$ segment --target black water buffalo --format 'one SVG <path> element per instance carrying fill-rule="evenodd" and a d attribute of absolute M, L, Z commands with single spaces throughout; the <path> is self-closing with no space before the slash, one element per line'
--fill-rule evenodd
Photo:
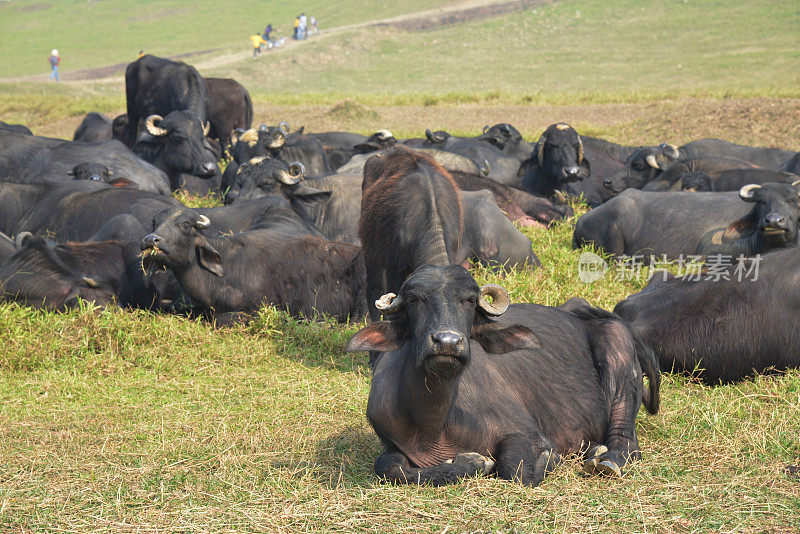
<path fill-rule="evenodd" d="M 75 131 L 73 137 L 73 141 L 90 142 L 100 142 L 107 141 L 113 138 L 112 131 L 112 121 L 102 114 L 97 112 L 89 112 L 84 118 L 81 123 Z"/>
<path fill-rule="evenodd" d="M 109 182 L 113 173 L 106 165 L 90 162 L 84 162 L 73 167 L 67 174 L 78 180 L 88 180 L 102 182 Z"/>
<path fill-rule="evenodd" d="M 524 139 L 519 131 L 511 125 L 506 123 L 502 123 L 489 127 L 488 125 L 484 127 L 482 135 L 476 137 L 476 139 L 490 144 L 498 149 L 508 156 L 514 157 L 521 162 L 529 159 L 533 152 L 535 147 Z"/>
<path fill-rule="evenodd" d="M 172 190 L 182 189 L 195 194 L 201 195 L 220 190 L 221 175 L 213 149 L 206 138 L 207 131 L 194 113 L 185 111 L 173 111 L 164 118 L 159 115 L 151 115 L 146 119 L 145 128 L 134 145 L 133 150 L 139 157 L 160 169 L 167 175 Z"/>
<path fill-rule="evenodd" d="M 367 273 L 367 296 L 373 320 L 378 320 L 380 313 L 374 305 L 377 298 L 400 286 L 413 271 L 424 265 L 464 264 L 467 260 L 467 251 L 463 245 L 462 238 L 464 226 L 459 191 L 450 174 L 429 156 L 398 145 L 390 150 L 371 157 L 364 167 L 363 189 L 359 227 L 359 234 L 362 243 Z"/>
<path fill-rule="evenodd" d="M 703 255 L 718 254 L 734 256 L 749 256 L 784 247 L 797 246 L 798 195 L 797 184 L 768 183 L 762 186 L 755 184 L 745 186 L 738 193 L 696 193 L 682 192 L 654 193 L 629 189 L 603 205 L 587 213 L 578 220 L 573 237 L 574 246 L 592 243 L 615 255 L 638 255 L 677 258 L 682 255 Z"/>
<path fill-rule="evenodd" d="M 519 175 L 521 162 L 517 157 L 508 155 L 492 144 L 477 138 L 468 138 L 451 136 L 445 132 L 433 132 L 426 130 L 427 141 L 417 148 L 434 149 L 449 152 L 467 158 L 475 164 L 479 169 L 480 174 L 499 183 L 516 186 L 522 183 Z"/>
<path fill-rule="evenodd" d="M 0 203 L 5 197 L 18 199 L 16 204 L 0 206 L 0 221 L 6 229 L 0 229 L 10 234 L 28 231 L 36 235 L 46 233 L 58 241 L 85 241 L 92 237 L 114 216 L 130 212 L 131 208 L 142 202 L 151 202 L 161 210 L 182 205 L 175 198 L 130 188 L 114 187 L 108 184 L 89 181 L 76 181 L 64 184 L 40 184 L 30 185 L 0 184 Z"/>
<path fill-rule="evenodd" d="M 629 188 L 641 189 L 650 182 L 679 161 L 680 154 L 677 146 L 663 143 L 657 146 L 649 146 L 641 147 L 633 152 L 625 161 L 624 166 L 615 173 L 605 178 L 603 182 L 605 187 L 615 195 Z"/>
<path fill-rule="evenodd" d="M 443 165 L 448 170 L 459 189 L 463 191 L 475 191 L 486 190 L 492 193 L 494 200 L 510 221 L 515 222 L 523 226 L 548 226 L 557 221 L 573 215 L 573 211 L 570 206 L 563 204 L 554 204 L 549 200 L 509 186 L 503 185 L 475 174 L 455 171 Z"/>
<path fill-rule="evenodd" d="M 266 145 L 270 156 L 280 159 L 286 163 L 299 162 L 304 164 L 308 178 L 316 178 L 331 174 L 333 170 L 320 141 L 308 135 L 303 134 L 298 131 L 289 133 L 287 124 L 282 123 L 277 127 L 267 127 L 266 132 Z"/>
<path fill-rule="evenodd" d="M 755 147 L 740 145 L 718 139 L 706 138 L 687 143 L 678 148 L 678 159 L 683 160 L 702 158 L 732 158 L 746 161 L 753 165 L 770 170 L 779 170 L 782 164 L 792 157 L 795 153 L 790 151 L 774 148 Z"/>
<path fill-rule="evenodd" d="M 0 266 L 0 286 L 3 298 L 31 305 L 59 309 L 75 305 L 79 298 L 100 304 L 151 309 L 159 305 L 158 290 L 143 277 L 138 243 L 125 243 L 113 241 L 98 243 L 72 243 L 58 244 L 45 238 L 31 236 L 19 243 L 19 248 L 12 257 Z"/>
<path fill-rule="evenodd" d="M 658 272 L 646 289 L 625 299 L 616 306 L 614 311 L 631 322 L 632 330 L 653 349 L 664 371 L 681 371 L 694 374 L 709 384 L 729 383 L 740 380 L 751 374 L 800 366 L 800 338 L 796 325 L 798 295 L 794 283 L 800 276 L 800 259 L 797 248 L 765 254 L 761 259 L 730 266 L 725 277 L 702 276 L 697 279 L 663 278 Z"/>
<path fill-rule="evenodd" d="M 764 183 L 768 181 L 785 181 L 785 176 L 775 171 L 769 171 L 755 167 L 743 160 L 728 158 L 695 158 L 697 159 L 683 160 L 675 163 L 665 170 L 659 173 L 641 189 L 645 191 L 677 191 L 682 189 L 682 176 L 694 172 L 705 172 L 714 182 L 724 174 L 728 175 L 719 185 L 730 184 L 730 188 L 718 189 L 724 191 L 734 191 L 749 183 Z M 769 173 L 773 178 L 772 180 L 765 180 L 765 173 Z M 752 176 L 756 179 L 752 182 L 745 181 L 748 176 Z M 737 187 L 733 187 L 734 182 L 743 182 Z"/>
<path fill-rule="evenodd" d="M 473 263 L 506 270 L 532 270 L 540 266 L 540 262 L 533 252 L 530 240 L 519 231 L 499 208 L 491 192 L 486 190 L 478 191 L 461 191 L 460 195 L 464 217 L 464 230 L 463 235 L 464 245 L 469 251 L 468 259 Z"/>
<path fill-rule="evenodd" d="M 249 93 L 244 87 L 233 79 L 213 78 L 205 78 L 208 92 L 207 115 L 210 125 L 209 137 L 216 139 L 223 151 L 227 150 L 231 140 L 231 134 L 236 129 L 247 130 L 251 128 L 253 115 L 253 107 Z"/>
<path fill-rule="evenodd" d="M 563 123 L 558 123 L 548 127 L 540 138 L 530 159 L 524 163 L 525 173 L 522 179 L 522 186 L 527 190 L 544 197 L 550 197 L 567 183 L 588 179 L 590 175 L 589 163 L 584 156 L 584 149 L 579 135 L 570 125 Z"/>
<path fill-rule="evenodd" d="M 625 162 L 630 156 L 643 147 L 641 146 L 630 146 L 622 145 L 599 138 L 583 135 L 580 136 L 585 150 L 590 151 L 604 153 L 613 156 L 617 161 Z"/>
<path fill-rule="evenodd" d="M 27 135 L 33 135 L 31 130 L 27 126 L 20 124 L 11 124 L 1 121 L 0 122 L 0 130 L 7 130 L 15 132 L 20 134 Z"/>
<path fill-rule="evenodd" d="M 346 132 L 326 132 L 305 134 L 307 137 L 318 140 L 321 144 L 330 164 L 332 169 L 337 169 L 349 161 L 355 154 L 372 152 L 377 151 L 397 143 L 392 133 L 387 130 L 380 130 L 369 136 Z"/>
<path fill-rule="evenodd" d="M 145 237 L 142 244 L 145 268 L 165 266 L 170 268 L 195 303 L 199 311 L 214 317 L 221 322 L 227 322 L 243 314 L 255 312 L 263 304 L 272 304 L 293 314 L 311 318 L 319 314 L 326 314 L 341 321 L 361 319 L 366 313 L 364 287 L 366 277 L 359 247 L 310 237 L 299 238 L 268 230 L 257 230 L 220 238 L 206 237 L 200 232 L 211 223 L 208 218 L 188 210 L 172 210 L 160 215 L 153 233 Z"/>
<path fill-rule="evenodd" d="M 677 185 L 683 191 L 701 192 L 724 191 L 737 191 L 749 183 L 762 185 L 770 182 L 784 182 L 791 183 L 798 180 L 800 176 L 790 173 L 773 171 L 762 169 L 736 169 L 721 172 L 713 177 L 706 172 L 698 171 L 682 174 L 670 189 L 674 191 Z"/>
<path fill-rule="evenodd" d="M 0 129 L 0 180 L 19 183 L 32 183 L 55 180 L 66 181 L 73 178 L 69 173 L 76 165 L 84 163 L 93 163 L 105 165 L 117 177 L 124 177 L 133 182 L 142 190 L 168 194 L 170 190 L 166 175 L 154 166 L 142 160 L 116 139 L 100 143 L 86 143 L 26 135 Z"/>
<path fill-rule="evenodd" d="M 506 291 L 492 284 L 480 288 L 465 268 L 425 266 L 414 272 L 395 295 L 387 293 L 378 303 L 388 320 L 373 323 L 356 333 L 347 344 L 345 351 L 381 351 L 375 363 L 366 415 L 386 449 L 375 461 L 375 474 L 394 483 L 440 485 L 455 482 L 460 478 L 495 472 L 501 478 L 536 486 L 559 462 L 562 454 L 584 453 L 584 470 L 620 476 L 627 461 L 641 457 L 634 422 L 643 398 L 650 414 L 658 411 L 660 376 L 653 352 L 641 344 L 621 318 L 574 298 L 559 308 L 524 303 L 510 306 Z M 643 368 L 649 379 L 649 389 L 644 391 Z"/>
<path fill-rule="evenodd" d="M 139 134 L 146 129 L 145 120 L 152 115 L 164 117 L 175 111 L 186 111 L 191 113 L 206 127 L 207 116 L 208 94 L 207 84 L 195 68 L 187 64 L 153 56 L 148 54 L 129 64 L 126 69 L 125 78 L 128 122 L 122 139 L 131 149 L 138 139 Z"/>

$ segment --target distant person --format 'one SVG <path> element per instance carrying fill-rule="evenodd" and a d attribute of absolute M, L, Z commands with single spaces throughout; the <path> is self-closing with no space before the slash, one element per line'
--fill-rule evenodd
<path fill-rule="evenodd" d="M 294 30 L 293 39 L 298 40 L 299 38 L 299 30 L 300 18 L 301 17 L 297 16 L 294 21 Z"/>
<path fill-rule="evenodd" d="M 51 73 L 49 77 L 50 80 L 55 79 L 56 82 L 60 82 L 59 70 L 58 69 L 60 62 L 60 57 L 57 49 L 53 49 L 49 58 L 49 62 L 51 66 Z"/>
<path fill-rule="evenodd" d="M 307 33 L 307 17 L 303 12 L 299 18 L 299 23 L 298 27 L 299 39 L 305 39 L 307 36 L 306 31 Z"/>
<path fill-rule="evenodd" d="M 311 16 L 310 19 L 311 34 L 314 35 L 319 33 L 317 21 L 315 17 Z"/>
<path fill-rule="evenodd" d="M 145 55 L 143 50 L 140 49 L 138 56 L 138 58 L 142 58 Z"/>
<path fill-rule="evenodd" d="M 255 58 L 261 53 L 261 47 L 267 42 L 263 38 L 259 33 L 255 33 L 249 37 L 251 41 L 253 48 L 253 58 Z"/>
<path fill-rule="evenodd" d="M 269 23 L 266 27 L 264 31 L 263 37 L 267 42 L 271 42 L 271 34 L 273 30 L 271 23 Z"/>

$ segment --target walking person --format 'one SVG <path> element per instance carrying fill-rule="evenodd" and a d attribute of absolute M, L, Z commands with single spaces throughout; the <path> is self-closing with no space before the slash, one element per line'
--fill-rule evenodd
<path fill-rule="evenodd" d="M 49 77 L 50 81 L 51 80 L 55 79 L 56 82 L 60 82 L 60 78 L 58 69 L 60 62 L 60 57 L 57 49 L 53 49 L 49 58 L 49 62 L 51 66 L 51 73 Z"/>
<path fill-rule="evenodd" d="M 251 41 L 253 48 L 253 58 L 255 58 L 260 54 L 262 46 L 267 43 L 260 34 L 256 33 L 248 37 Z"/>
<path fill-rule="evenodd" d="M 299 34 L 299 39 L 305 39 L 307 36 L 307 17 L 303 12 L 299 18 L 298 32 Z"/>
<path fill-rule="evenodd" d="M 300 18 L 301 17 L 297 16 L 294 21 L 294 31 L 293 38 L 296 40 L 300 39 L 299 38 L 299 30 Z"/>

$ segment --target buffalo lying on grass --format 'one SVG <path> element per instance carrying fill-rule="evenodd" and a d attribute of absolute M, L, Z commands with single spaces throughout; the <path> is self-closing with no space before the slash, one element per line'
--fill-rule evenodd
<path fill-rule="evenodd" d="M 536 486 L 559 462 L 560 455 L 584 452 L 584 470 L 619 476 L 628 461 L 641 457 L 634 422 L 643 398 L 650 414 L 658 411 L 660 378 L 657 362 L 651 351 L 641 344 L 621 318 L 574 298 L 559 308 L 521 303 L 509 307 L 507 292 L 498 286 L 479 287 L 468 271 L 459 266 L 436 267 L 424 266 L 411 275 L 398 292 L 385 295 L 377 303 L 388 320 L 373 323 L 356 333 L 347 344 L 346 351 L 377 351 L 366 415 L 386 449 L 375 461 L 375 474 L 392 482 L 439 485 L 455 482 L 459 478 L 494 472 L 501 478 Z M 644 390 L 642 368 L 649 378 L 649 390 Z"/>

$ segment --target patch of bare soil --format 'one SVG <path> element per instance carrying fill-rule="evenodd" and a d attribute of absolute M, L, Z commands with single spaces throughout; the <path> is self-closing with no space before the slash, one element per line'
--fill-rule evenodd
<path fill-rule="evenodd" d="M 541 5 L 553 3 L 553 0 L 516 0 L 499 3 L 495 3 L 433 15 L 389 22 L 378 22 L 372 25 L 377 26 L 389 26 L 408 31 L 421 31 L 448 25 L 462 23 L 474 20 L 492 17 Z"/>

